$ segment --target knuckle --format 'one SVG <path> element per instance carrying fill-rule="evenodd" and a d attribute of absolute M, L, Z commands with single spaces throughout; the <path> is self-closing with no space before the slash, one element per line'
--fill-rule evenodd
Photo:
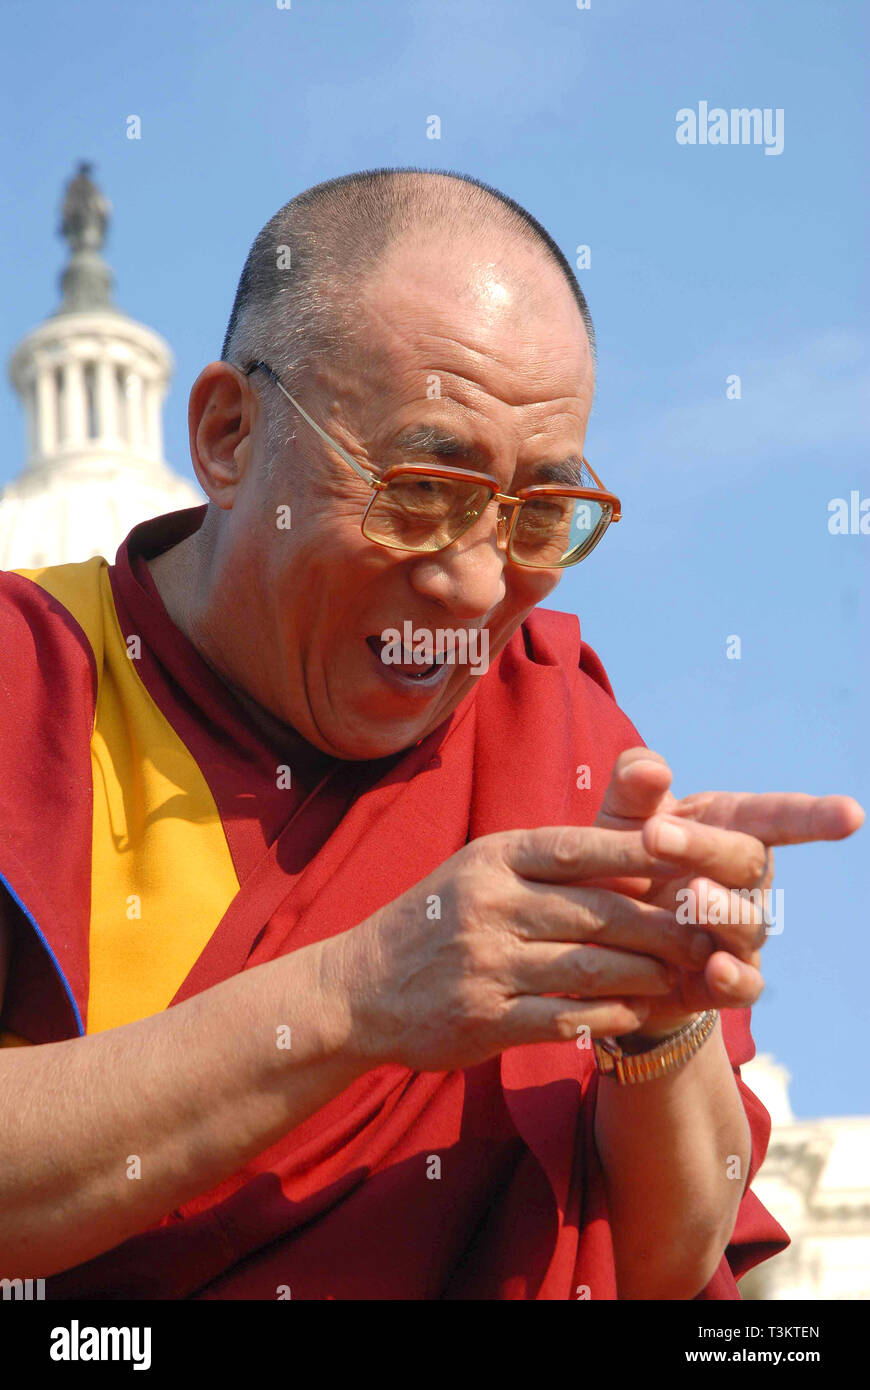
<path fill-rule="evenodd" d="M 622 903 L 627 901 L 611 895 L 606 896 L 601 891 L 594 888 L 583 888 L 577 911 L 577 916 L 585 937 L 598 937 L 620 919 Z"/>
<path fill-rule="evenodd" d="M 738 1007 L 750 1008 L 757 1002 L 764 990 L 765 986 L 765 982 L 757 971 L 754 971 L 752 979 L 747 980 L 741 992 L 743 996 Z"/>
<path fill-rule="evenodd" d="M 580 851 L 579 839 L 575 829 L 571 827 L 557 827 L 552 832 L 549 843 L 549 850 L 552 857 L 559 865 L 569 867 L 577 861 Z"/>
<path fill-rule="evenodd" d="M 460 866 L 453 877 L 453 892 L 459 922 L 465 926 L 474 927 L 483 923 L 493 915 L 493 909 L 498 907 L 502 882 L 495 873 L 472 861 Z"/>
<path fill-rule="evenodd" d="M 439 1015 L 439 1031 L 445 1031 L 454 1043 L 468 1042 L 477 1039 L 501 1019 L 505 1004 L 504 995 L 490 982 L 465 976 L 454 983 L 446 1008 Z"/>
<path fill-rule="evenodd" d="M 557 1040 L 568 1040 L 574 1038 L 576 1034 L 576 1027 L 573 1016 L 566 1013 L 557 1015 L 554 1021 L 554 1030 Z"/>
<path fill-rule="evenodd" d="M 749 866 L 748 871 L 752 876 L 753 883 L 759 883 L 764 873 L 767 860 L 767 851 L 762 842 L 752 839 L 749 851 Z"/>
<path fill-rule="evenodd" d="M 455 939 L 454 955 L 458 977 L 462 980 L 484 976 L 491 974 L 495 963 L 495 954 L 487 934 L 472 927 L 464 926 Z"/>
<path fill-rule="evenodd" d="M 501 895 L 493 891 L 483 891 L 466 901 L 463 909 L 462 920 L 464 934 L 475 943 L 475 949 L 482 951 L 495 948 L 502 949 L 511 935 L 512 908 L 509 902 Z"/>
<path fill-rule="evenodd" d="M 580 923 L 585 938 L 590 939 L 601 936 L 609 925 L 606 917 L 592 905 L 584 904 L 580 911 Z"/>
<path fill-rule="evenodd" d="M 492 1003 L 488 991 L 477 983 L 467 979 L 460 982 L 455 991 L 454 1008 L 454 1024 L 461 1029 L 474 1028 L 485 1023 L 490 1019 L 492 1012 Z"/>
<path fill-rule="evenodd" d="M 473 843 L 481 846 L 481 856 L 487 863 L 496 864 L 503 868 L 511 861 L 516 858 L 532 860 L 538 855 L 540 847 L 539 831 L 527 828 L 496 832 L 480 838 Z"/>
<path fill-rule="evenodd" d="M 570 974 L 572 983 L 579 991 L 585 991 L 595 987 L 601 980 L 604 969 L 604 962 L 599 948 L 592 946 L 579 949 L 573 956 L 570 962 Z"/>
<path fill-rule="evenodd" d="M 657 961 L 655 973 L 655 983 L 667 993 L 674 988 L 679 978 L 679 971 L 674 968 L 661 963 Z"/>

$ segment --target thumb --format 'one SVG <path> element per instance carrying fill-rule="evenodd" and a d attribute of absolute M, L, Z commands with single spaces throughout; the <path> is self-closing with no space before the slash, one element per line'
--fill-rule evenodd
<path fill-rule="evenodd" d="M 673 775 L 664 758 L 644 746 L 623 751 L 616 761 L 603 803 L 595 824 L 610 829 L 626 829 L 631 828 L 626 822 L 645 820 L 652 815 L 667 811 L 675 802 L 669 791 Z"/>

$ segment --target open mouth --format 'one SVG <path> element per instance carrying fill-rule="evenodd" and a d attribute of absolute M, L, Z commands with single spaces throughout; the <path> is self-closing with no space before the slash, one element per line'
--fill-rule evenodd
<path fill-rule="evenodd" d="M 367 643 L 386 671 L 394 673 L 407 679 L 418 682 L 424 682 L 440 674 L 446 663 L 444 651 L 436 652 L 436 661 L 424 666 L 413 660 L 413 653 L 404 648 L 403 653 L 405 660 L 398 662 L 391 660 L 385 663 L 382 659 L 382 654 L 386 641 L 376 634 L 366 637 Z"/>

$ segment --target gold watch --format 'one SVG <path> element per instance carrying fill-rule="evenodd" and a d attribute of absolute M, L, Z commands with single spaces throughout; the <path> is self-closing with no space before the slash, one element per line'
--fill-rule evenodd
<path fill-rule="evenodd" d="M 592 1040 L 600 1073 L 624 1085 L 653 1080 L 684 1065 L 704 1043 L 714 1028 L 719 1011 L 712 1009 L 704 1011 L 674 1033 L 654 1043 L 646 1050 L 635 1052 L 625 1052 L 618 1039 L 607 1037 Z M 627 1035 L 625 1041 L 629 1042 L 632 1035 Z"/>

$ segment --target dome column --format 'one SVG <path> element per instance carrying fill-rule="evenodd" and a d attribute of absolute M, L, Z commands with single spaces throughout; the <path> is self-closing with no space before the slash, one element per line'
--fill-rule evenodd
<path fill-rule="evenodd" d="M 106 356 L 101 356 L 97 363 L 97 392 L 98 436 L 101 441 L 107 444 L 114 444 L 118 439 L 117 394 L 114 363 Z"/>
<path fill-rule="evenodd" d="M 56 423 L 57 418 L 56 385 L 53 368 L 42 359 L 37 365 L 36 376 L 36 424 L 37 436 L 32 458 L 43 458 L 55 452 L 57 440 Z"/>
<path fill-rule="evenodd" d="M 63 418 L 63 437 L 61 442 L 68 448 L 79 448 L 86 440 L 85 420 L 85 392 L 83 364 L 77 357 L 70 357 L 64 365 Z"/>

